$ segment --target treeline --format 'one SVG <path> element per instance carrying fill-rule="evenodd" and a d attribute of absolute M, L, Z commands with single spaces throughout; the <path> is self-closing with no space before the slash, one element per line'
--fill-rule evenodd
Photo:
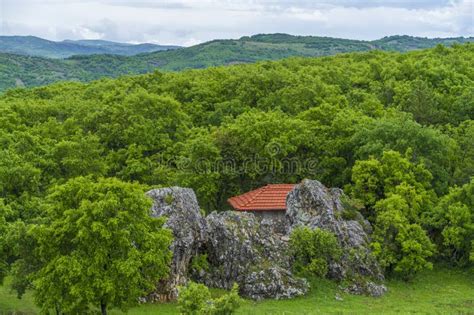
<path fill-rule="evenodd" d="M 29 87 L 45 85 L 60 81 L 75 81 L 86 82 L 106 77 L 115 77 L 127 74 L 140 74 L 152 72 L 156 69 L 168 71 L 177 71 L 187 69 L 199 69 L 213 66 L 230 65 L 238 63 L 250 63 L 265 60 L 275 60 L 297 56 L 307 57 L 333 55 L 338 53 L 361 52 L 373 50 L 398 51 L 402 52 L 410 50 L 428 48 L 441 44 L 448 46 L 473 41 L 473 37 L 441 38 L 425 38 L 406 36 L 392 36 L 372 41 L 351 40 L 327 37 L 305 36 L 294 36 L 286 34 L 262 34 L 233 40 L 215 40 L 190 47 L 173 50 L 139 54 L 134 56 L 101 55 L 83 56 L 73 56 L 63 60 L 22 56 L 5 53 L 13 51 L 0 49 L 0 92 L 10 88 L 24 86 Z M 88 42 L 87 45 L 98 44 L 94 42 Z M 21 45 L 28 46 L 28 40 Z"/>
<path fill-rule="evenodd" d="M 170 73 L 156 73 L 112 80 L 105 79 L 88 84 L 62 83 L 40 88 L 11 90 L 0 97 L 0 207 L 4 226 L 19 221 L 32 225 L 46 213 L 41 209 L 52 209 L 51 201 L 60 202 L 58 187 L 65 184 L 67 196 L 75 196 L 67 189 L 69 181 L 85 176 L 92 182 L 113 177 L 119 181 L 140 183 L 143 190 L 153 187 L 178 185 L 194 188 L 205 211 L 226 210 L 226 198 L 268 183 L 295 183 L 305 178 L 319 179 L 327 186 L 342 187 L 352 198 L 351 205 L 362 212 L 373 225 L 373 250 L 388 274 L 410 276 L 440 259 L 454 265 L 469 265 L 474 258 L 474 71 L 474 44 L 465 44 L 407 53 L 372 52 L 319 58 L 293 58 L 280 61 Z M 4 265 L 4 269 L 22 254 L 18 246 L 3 244 L 10 254 Z"/>

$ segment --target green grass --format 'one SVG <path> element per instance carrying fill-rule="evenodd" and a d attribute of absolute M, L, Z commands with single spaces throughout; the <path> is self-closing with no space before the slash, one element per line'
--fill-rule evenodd
<path fill-rule="evenodd" d="M 388 281 L 389 292 L 381 298 L 374 298 L 363 296 L 357 296 L 341 293 L 334 282 L 326 281 L 313 281 L 311 292 L 307 296 L 291 300 L 267 300 L 259 302 L 246 301 L 244 305 L 240 308 L 238 314 L 279 314 L 283 315 L 302 314 L 474 314 L 474 272 L 448 269 L 439 267 L 434 270 L 421 273 L 416 279 L 409 283 L 397 280 Z M 4 285 L 0 290 L 0 314 L 11 312 L 17 312 L 23 314 L 34 314 L 37 310 L 32 302 L 31 295 L 26 295 L 24 299 L 18 300 Z M 129 314 L 143 315 L 148 314 L 178 314 L 176 303 L 160 304 L 142 305 L 130 310 Z M 341 295 L 343 301 L 334 300 L 336 292 Z M 113 310 L 112 314 L 122 314 Z M 219 290 L 213 292 L 219 295 Z"/>
<path fill-rule="evenodd" d="M 38 308 L 35 306 L 31 292 L 27 292 L 22 299 L 18 299 L 15 292 L 11 292 L 9 277 L 4 281 L 3 286 L 0 285 L 0 315 L 9 314 L 20 314 L 22 315 L 37 314 Z"/>
<path fill-rule="evenodd" d="M 466 271 L 443 269 L 423 272 L 411 283 L 393 280 L 387 283 L 389 291 L 385 296 L 378 298 L 345 294 L 338 291 L 336 284 L 326 281 L 312 284 L 313 289 L 307 297 L 283 301 L 264 301 L 260 303 L 250 303 L 241 310 L 240 314 L 338 314 L 460 314 L 474 314 L 474 275 Z M 344 301 L 336 301 L 335 296 L 336 292 L 342 297 Z M 252 306 L 255 306 L 255 311 L 252 311 Z"/>

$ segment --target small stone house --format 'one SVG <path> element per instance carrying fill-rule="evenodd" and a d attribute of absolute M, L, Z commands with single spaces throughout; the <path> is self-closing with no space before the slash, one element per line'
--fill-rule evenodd
<path fill-rule="evenodd" d="M 259 217 L 264 218 L 282 218 L 285 216 L 286 208 L 286 199 L 289 192 L 294 188 L 295 184 L 270 184 L 248 192 L 238 196 L 232 197 L 228 199 L 229 204 L 237 211 L 250 212 Z"/>

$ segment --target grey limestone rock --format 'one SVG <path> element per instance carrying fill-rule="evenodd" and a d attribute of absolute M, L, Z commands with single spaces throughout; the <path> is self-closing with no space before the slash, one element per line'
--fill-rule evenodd
<path fill-rule="evenodd" d="M 343 255 L 341 259 L 329 265 L 329 275 L 338 280 L 348 280 L 352 282 L 350 292 L 360 294 L 368 294 L 379 297 L 387 289 L 381 283 L 384 279 L 383 274 L 369 247 L 369 237 L 367 231 L 370 226 L 359 213 L 355 214 L 353 219 L 345 219 L 344 214 L 343 193 L 341 189 L 327 188 L 318 181 L 312 180 L 304 180 L 289 193 L 287 199 L 287 206 L 288 232 L 298 226 L 306 226 L 313 229 L 318 228 L 334 232 L 343 250 Z"/>
<path fill-rule="evenodd" d="M 289 298 L 305 294 L 308 288 L 306 281 L 294 277 L 291 272 L 287 241 L 284 236 L 275 232 L 276 228 L 270 220 L 259 220 L 251 213 L 240 213 L 232 211 L 227 211 L 222 213 L 212 213 L 206 218 L 208 229 L 208 241 L 206 250 L 211 268 L 203 279 L 206 284 L 210 286 L 230 289 L 235 281 L 239 284 L 242 295 L 253 299 L 272 298 Z"/>
<path fill-rule="evenodd" d="M 191 277 L 212 287 L 230 289 L 235 282 L 239 284 L 241 294 L 252 299 L 275 298 L 289 298 L 304 294 L 309 290 L 307 282 L 294 276 L 291 271 L 291 258 L 288 252 L 288 242 L 291 231 L 299 225 L 328 230 L 335 234 L 344 252 L 342 259 L 329 263 L 329 276 L 339 280 L 349 280 L 350 284 L 345 291 L 358 294 L 382 295 L 387 289 L 380 284 L 383 280 L 383 275 L 369 248 L 368 224 L 359 213 L 351 219 L 344 219 L 343 191 L 336 189 L 328 189 L 318 181 L 304 180 L 291 191 L 287 198 L 287 209 L 286 218 L 277 224 L 270 218 L 258 218 L 252 214 L 233 211 L 215 212 L 203 218 L 193 190 L 179 187 L 164 188 L 152 190 L 147 193 L 154 201 L 152 215 L 158 217 L 163 216 L 167 217 L 166 226 L 173 231 L 174 239 L 172 246 L 173 257 L 169 279 L 158 284 L 156 292 L 149 296 L 148 300 L 160 300 L 175 299 L 177 295 L 177 287 L 186 284 Z M 206 271 L 201 270 L 197 273 L 191 271 L 192 258 L 200 254 L 206 254 L 209 267 Z"/>
<path fill-rule="evenodd" d="M 171 300 L 177 298 L 177 287 L 186 284 L 188 280 L 189 266 L 192 259 L 195 256 L 206 241 L 206 224 L 205 220 L 202 216 L 194 191 L 188 188 L 173 187 L 150 190 L 147 195 L 153 199 L 152 216 L 156 217 L 167 216 L 167 221 L 165 226 L 171 229 L 174 236 L 174 240 L 171 246 L 173 256 L 170 275 L 168 279 L 159 284 L 157 290 L 151 300 Z"/>
<path fill-rule="evenodd" d="M 289 257 L 286 253 L 287 247 L 287 238 L 276 232 L 277 229 L 271 220 L 264 219 L 260 220 L 250 213 L 239 213 L 231 211 L 210 214 L 207 218 L 203 218 L 193 190 L 185 188 L 174 187 L 151 190 L 146 194 L 153 199 L 152 215 L 156 217 L 164 216 L 168 218 L 166 226 L 173 231 L 174 239 L 172 246 L 173 257 L 169 279 L 158 284 L 156 291 L 146 299 L 151 300 L 171 300 L 177 297 L 177 287 L 186 284 L 190 279 L 192 258 L 201 253 L 207 253 L 208 261 L 211 269 L 207 272 L 200 272 L 195 279 L 212 287 L 230 289 L 235 282 L 239 284 L 241 295 L 254 299 L 271 298 L 288 298 L 307 293 L 308 286 L 305 280 L 295 278 L 290 271 Z"/>

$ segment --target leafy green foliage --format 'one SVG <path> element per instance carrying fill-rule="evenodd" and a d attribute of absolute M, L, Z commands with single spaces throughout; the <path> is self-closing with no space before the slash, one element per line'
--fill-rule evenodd
<path fill-rule="evenodd" d="M 406 158 L 417 164 L 422 164 L 433 176 L 432 185 L 440 195 L 447 192 L 448 185 L 452 185 L 454 180 L 452 176 L 451 162 L 456 159 L 455 155 L 459 153 L 453 140 L 435 129 L 429 128 L 424 128 L 406 115 L 400 115 L 388 110 L 385 117 L 372 122 L 358 131 L 353 138 L 357 146 L 356 155 L 358 159 L 366 159 L 372 156 L 381 157 L 384 151 L 393 150 L 404 154 Z"/>
<path fill-rule="evenodd" d="M 461 193 L 474 175 L 472 89 L 473 84 L 474 44 L 405 53 L 369 52 L 318 58 L 293 58 L 280 61 L 197 70 L 151 74 L 102 80 L 87 84 L 69 82 L 33 89 L 9 90 L 0 97 L 0 196 L 7 213 L 2 220 L 2 246 L 13 277 L 12 284 L 20 295 L 35 283 L 32 277 L 42 271 L 49 258 L 37 259 L 37 249 L 47 245 L 38 233 L 53 224 L 50 217 L 57 201 L 51 199 L 51 192 L 82 178 L 118 178 L 127 190 L 130 182 L 138 182 L 144 188 L 178 185 L 193 188 L 202 207 L 208 211 L 225 210 L 229 197 L 268 183 L 297 182 L 305 178 L 319 179 L 327 186 L 343 187 L 361 202 L 355 205 L 374 225 L 374 249 L 388 272 L 412 274 L 430 265 L 430 256 L 467 265 L 472 254 L 472 230 L 468 218 L 473 203 Z M 63 61 L 78 64 L 100 75 L 103 55 L 94 58 L 76 57 Z M 324 275 L 326 259 L 306 259 L 313 272 Z M 126 62 L 120 58 L 111 68 L 126 67 Z M 346 218 L 356 218 L 355 210 L 341 214 Z M 263 45 L 268 45 L 264 36 L 247 42 L 258 41 Z M 57 218 L 64 221 L 71 212 L 65 212 L 63 219 L 57 210 Z M 103 187 L 91 179 L 93 187 Z M 94 205 L 97 200 L 84 196 Z M 291 40 L 278 36 L 277 41 Z"/>
<path fill-rule="evenodd" d="M 191 315 L 204 314 L 205 310 L 208 308 L 208 304 L 211 299 L 211 295 L 209 290 L 204 284 L 200 284 L 192 282 L 190 282 L 184 287 L 180 288 L 178 298 L 179 309 L 181 314 Z"/>
<path fill-rule="evenodd" d="M 143 189 L 139 185 L 124 183 L 112 178 L 95 181 L 89 178 L 77 177 L 60 186 L 55 187 L 48 196 L 45 205 L 45 215 L 40 224 L 28 226 L 27 235 L 37 243 L 33 253 L 41 263 L 37 271 L 27 276 L 33 283 L 36 303 L 45 311 L 55 309 L 68 313 L 85 312 L 92 305 L 104 307 L 117 307 L 125 309 L 137 303 L 137 299 L 153 289 L 157 281 L 167 276 L 172 255 L 168 248 L 172 241 L 171 231 L 162 228 L 164 220 L 152 218 L 149 214 L 151 200 L 144 196 Z"/>
<path fill-rule="evenodd" d="M 189 282 L 186 286 L 181 288 L 179 292 L 178 302 L 180 313 L 187 315 L 199 315 L 203 314 L 214 315 L 228 315 L 233 314 L 239 308 L 243 301 L 238 294 L 238 285 L 234 284 L 230 292 L 214 299 L 211 298 L 211 294 L 209 290 L 205 285 L 192 282 Z"/>
<path fill-rule="evenodd" d="M 214 299 L 213 304 L 213 309 L 211 313 L 217 315 L 229 315 L 234 314 L 236 310 L 240 307 L 243 301 L 238 294 L 239 290 L 238 286 L 235 282 L 230 292 L 221 296 L 221 297 Z"/>
<path fill-rule="evenodd" d="M 325 277 L 328 271 L 328 266 L 330 262 L 338 259 L 342 253 L 340 246 L 334 234 L 328 231 L 317 229 L 312 230 L 306 227 L 298 227 L 291 232 L 290 239 L 290 249 L 294 259 L 293 267 L 297 273 L 308 273 L 320 277 Z"/>
<path fill-rule="evenodd" d="M 474 178 L 470 183 L 466 184 L 461 187 L 453 187 L 448 194 L 442 197 L 437 205 L 431 213 L 430 224 L 435 230 L 437 234 L 438 247 L 440 251 L 440 255 L 453 264 L 466 265 L 474 256 Z"/>
<path fill-rule="evenodd" d="M 436 195 L 431 189 L 431 174 L 425 169 L 423 164 L 414 164 L 397 152 L 393 151 L 385 151 L 380 159 L 371 159 L 364 161 L 357 161 L 353 169 L 352 178 L 354 183 L 353 190 L 354 196 L 362 200 L 366 207 L 366 215 L 374 224 L 373 242 L 372 246 L 375 254 L 384 268 L 390 273 L 394 273 L 408 279 L 421 270 L 432 266 L 428 259 L 434 254 L 435 248 L 422 226 L 424 216 L 431 211 L 436 201 Z"/>
<path fill-rule="evenodd" d="M 410 279 L 418 272 L 426 268 L 431 269 L 432 265 L 427 259 L 433 255 L 435 248 L 428 236 L 419 224 L 410 223 L 405 214 L 409 211 L 409 207 L 406 201 L 400 195 L 394 194 L 389 197 L 378 202 L 375 207 L 377 214 L 373 236 L 372 247 L 375 255 L 386 270 L 394 273 L 405 279 Z"/>
<path fill-rule="evenodd" d="M 470 182 L 470 178 L 474 173 L 474 147 L 472 144 L 472 140 L 474 137 L 474 120 L 464 120 L 459 126 L 455 127 L 449 126 L 451 125 L 446 126 L 447 133 L 450 134 L 455 141 L 459 148 L 456 164 L 456 169 L 453 176 L 455 184 L 460 185 Z M 474 108 L 474 104 L 470 104 L 471 108 Z"/>
<path fill-rule="evenodd" d="M 23 161 L 17 153 L 9 150 L 4 150 L 0 156 L 0 197 L 4 198 L 13 197 L 18 197 L 26 191 L 34 191 L 38 189 L 40 173 L 40 170 L 30 163 Z"/>
<path fill-rule="evenodd" d="M 9 214 L 9 210 L 7 208 L 4 204 L 2 199 L 0 199 L 0 284 L 3 283 L 3 278 L 7 275 L 8 267 L 7 261 L 8 255 L 8 249 L 9 245 L 7 240 L 5 236 L 6 236 L 8 228 L 8 224 L 7 223 L 6 218 Z"/>
<path fill-rule="evenodd" d="M 191 263 L 191 268 L 190 268 L 192 272 L 199 273 L 202 271 L 208 271 L 209 269 L 209 263 L 207 258 L 207 254 L 200 254 L 193 257 Z"/>
<path fill-rule="evenodd" d="M 418 221 L 421 213 L 429 210 L 432 206 L 436 196 L 431 189 L 431 183 L 432 176 L 430 172 L 426 170 L 423 164 L 414 164 L 404 157 L 399 152 L 393 151 L 384 151 L 380 159 L 371 158 L 364 161 L 357 161 L 353 168 L 352 175 L 352 179 L 354 183 L 353 190 L 354 196 L 362 201 L 366 207 L 368 212 L 366 214 L 370 220 L 374 220 L 374 205 L 379 201 L 388 197 L 393 194 L 397 194 L 403 196 L 409 207 L 404 215 L 412 221 Z"/>

